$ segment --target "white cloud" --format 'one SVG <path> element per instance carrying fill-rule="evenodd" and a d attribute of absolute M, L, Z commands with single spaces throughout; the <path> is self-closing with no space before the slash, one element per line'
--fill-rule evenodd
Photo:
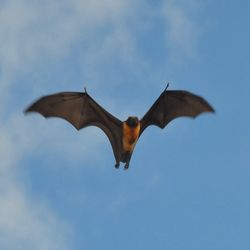
<path fill-rule="evenodd" d="M 201 28 L 196 19 L 195 20 L 196 15 L 200 8 L 200 3 L 195 0 L 187 2 L 169 0 L 164 2 L 163 11 L 165 17 L 166 23 L 166 35 L 167 47 L 169 52 L 170 58 L 170 63 L 179 64 L 188 60 L 197 58 L 197 49 L 199 38 L 201 34 Z"/>
<path fill-rule="evenodd" d="M 51 248 L 56 249 L 68 249 L 70 234 L 70 227 L 62 222 L 62 218 L 57 218 L 53 211 L 50 209 L 48 204 L 40 202 L 26 192 L 25 183 L 21 183 L 17 178 L 18 172 L 22 171 L 20 163 L 26 153 L 32 151 L 32 147 L 37 147 L 41 142 L 38 136 L 34 136 L 32 126 L 25 123 L 21 116 L 14 115 L 7 123 L 2 123 L 0 129 L 0 205 L 0 248 L 5 250 L 20 249 L 33 249 L 46 250 Z"/>
<path fill-rule="evenodd" d="M 0 13 L 0 42 L 1 46 L 0 51 L 0 63 L 1 69 L 4 74 L 8 73 L 13 76 L 13 70 L 18 71 L 34 69 L 37 66 L 36 63 L 43 62 L 44 59 L 50 60 L 54 56 L 64 57 L 71 49 L 77 39 L 82 38 L 84 44 L 88 37 L 95 33 L 96 29 L 109 25 L 111 27 L 122 27 L 122 19 L 127 11 L 132 10 L 135 5 L 132 1 L 117 0 L 91 1 L 82 1 L 78 0 L 66 1 L 40 1 L 32 2 L 24 0 L 10 0 L 1 6 Z M 116 39 L 112 40 L 112 45 L 117 42 L 127 50 L 127 43 L 120 44 L 123 36 L 126 42 L 127 34 L 121 31 L 119 34 L 120 40 Z M 108 50 L 110 53 L 110 44 L 108 44 Z M 115 33 L 114 37 L 118 37 Z"/>
<path fill-rule="evenodd" d="M 19 188 L 21 187 L 13 186 L 14 182 L 10 182 L 8 186 L 1 184 L 0 187 L 0 204 L 1 202 L 0 211 L 0 248 L 5 250 L 20 249 L 36 249 L 40 250 L 55 249 L 61 249 L 59 250 L 69 249 L 70 235 L 71 235 L 68 224 L 66 225 L 57 219 L 55 215 L 45 206 L 37 201 L 30 201 L 30 199 L 25 196 L 25 192 Z"/>

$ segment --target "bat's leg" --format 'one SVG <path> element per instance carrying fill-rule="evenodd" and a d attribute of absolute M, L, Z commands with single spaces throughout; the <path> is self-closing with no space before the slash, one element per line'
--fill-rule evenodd
<path fill-rule="evenodd" d="M 124 151 L 122 155 L 121 161 L 125 163 L 124 168 L 126 171 L 129 167 L 129 164 L 132 154 L 133 151 Z"/>
<path fill-rule="evenodd" d="M 125 166 L 124 164 L 124 168 L 126 171 L 129 167 L 130 160 L 132 155 L 132 152 L 127 152 Z"/>
<path fill-rule="evenodd" d="M 119 168 L 120 164 L 119 162 L 116 162 L 115 167 L 117 170 Z"/>
<path fill-rule="evenodd" d="M 126 162 L 125 166 L 124 164 L 124 168 L 126 171 L 129 167 L 129 162 Z"/>

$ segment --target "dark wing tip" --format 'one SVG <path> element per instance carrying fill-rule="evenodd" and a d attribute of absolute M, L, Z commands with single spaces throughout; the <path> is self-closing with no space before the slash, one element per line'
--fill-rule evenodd
<path fill-rule="evenodd" d="M 196 114 L 194 114 L 193 118 L 195 118 L 199 116 L 204 113 L 215 113 L 215 109 L 203 98 L 200 97 L 200 99 L 202 102 L 201 101 L 202 107 Z"/>
<path fill-rule="evenodd" d="M 206 108 L 207 109 L 203 111 L 206 112 L 215 113 L 215 109 L 204 99 L 202 98 L 204 104 L 205 104 Z"/>
<path fill-rule="evenodd" d="M 33 103 L 32 105 L 26 108 L 26 109 L 22 112 L 26 115 L 31 112 L 37 112 L 37 111 L 33 109 Z"/>
<path fill-rule="evenodd" d="M 212 113 L 216 113 L 216 111 L 211 105 L 210 108 L 208 112 Z"/>
<path fill-rule="evenodd" d="M 38 105 L 40 101 L 42 98 L 40 98 L 40 99 L 36 101 L 25 109 L 23 112 L 27 115 L 27 114 L 32 112 L 36 112 L 44 116 L 45 115 L 41 113 L 43 112 L 40 112 L 38 107 L 40 106 Z"/>
<path fill-rule="evenodd" d="M 29 108 L 25 108 L 27 109 L 23 110 L 23 112 L 26 116 L 30 111 L 29 110 Z"/>
<path fill-rule="evenodd" d="M 32 102 L 34 103 L 32 103 L 23 111 L 25 115 L 26 114 L 32 112 L 36 112 L 41 113 L 37 110 L 37 106 L 38 107 L 40 102 L 45 98 L 47 97 L 45 96 L 43 96 L 39 98 L 36 100 Z"/>

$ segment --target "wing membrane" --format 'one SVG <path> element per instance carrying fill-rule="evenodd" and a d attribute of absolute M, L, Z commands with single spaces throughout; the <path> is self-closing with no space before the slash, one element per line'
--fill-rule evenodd
<path fill-rule="evenodd" d="M 186 91 L 178 90 L 180 91 L 167 91 L 165 90 L 155 102 L 149 110 L 144 116 L 141 120 L 141 129 L 140 134 L 150 125 L 155 125 L 163 129 L 169 122 L 176 118 L 184 116 L 195 118 L 195 117 L 204 112 L 214 112 L 214 110 L 206 100 L 199 96 Z"/>
<path fill-rule="evenodd" d="M 106 135 L 107 135 L 112 147 L 116 160 L 118 161 L 121 155 L 122 149 L 121 141 L 122 133 L 122 122 L 118 119 L 112 115 L 103 108 L 96 102 L 86 93 L 78 92 L 63 92 L 55 94 L 41 97 L 29 107 L 27 108 L 25 112 L 37 112 L 46 117 L 57 117 L 65 119 L 69 122 L 78 130 L 88 126 L 96 126 L 103 130 Z"/>

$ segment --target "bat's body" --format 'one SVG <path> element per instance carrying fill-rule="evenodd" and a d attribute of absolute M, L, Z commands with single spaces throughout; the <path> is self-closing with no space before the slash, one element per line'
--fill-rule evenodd
<path fill-rule="evenodd" d="M 166 88 L 141 120 L 139 118 L 130 116 L 124 123 L 109 113 L 104 109 L 89 96 L 87 92 L 83 93 L 79 92 L 64 92 L 42 97 L 30 106 L 25 112 L 38 112 L 45 117 L 60 117 L 65 119 L 71 123 L 78 130 L 85 127 L 93 125 L 102 129 L 107 136 L 111 144 L 116 161 L 115 167 L 118 168 L 121 161 L 125 163 L 125 169 L 129 168 L 129 163 L 136 144 L 140 136 L 149 125 L 155 125 L 163 129 L 170 121 L 178 117 L 184 116 L 195 117 L 204 112 L 214 112 L 213 108 L 202 98 L 187 91 L 167 91 Z"/>
<path fill-rule="evenodd" d="M 123 129 L 122 142 L 123 152 L 122 156 L 121 161 L 126 163 L 125 168 L 127 168 L 134 148 L 139 137 L 140 129 L 140 123 L 138 118 L 136 117 L 128 117 L 128 119 L 127 120 L 123 122 Z M 117 162 L 116 167 L 119 167 L 119 163 L 118 164 Z"/>
<path fill-rule="evenodd" d="M 132 151 L 138 139 L 140 130 L 140 123 L 137 123 L 139 124 L 135 126 L 137 127 L 132 127 L 126 124 L 126 122 L 123 122 L 123 149 L 126 151 Z"/>

